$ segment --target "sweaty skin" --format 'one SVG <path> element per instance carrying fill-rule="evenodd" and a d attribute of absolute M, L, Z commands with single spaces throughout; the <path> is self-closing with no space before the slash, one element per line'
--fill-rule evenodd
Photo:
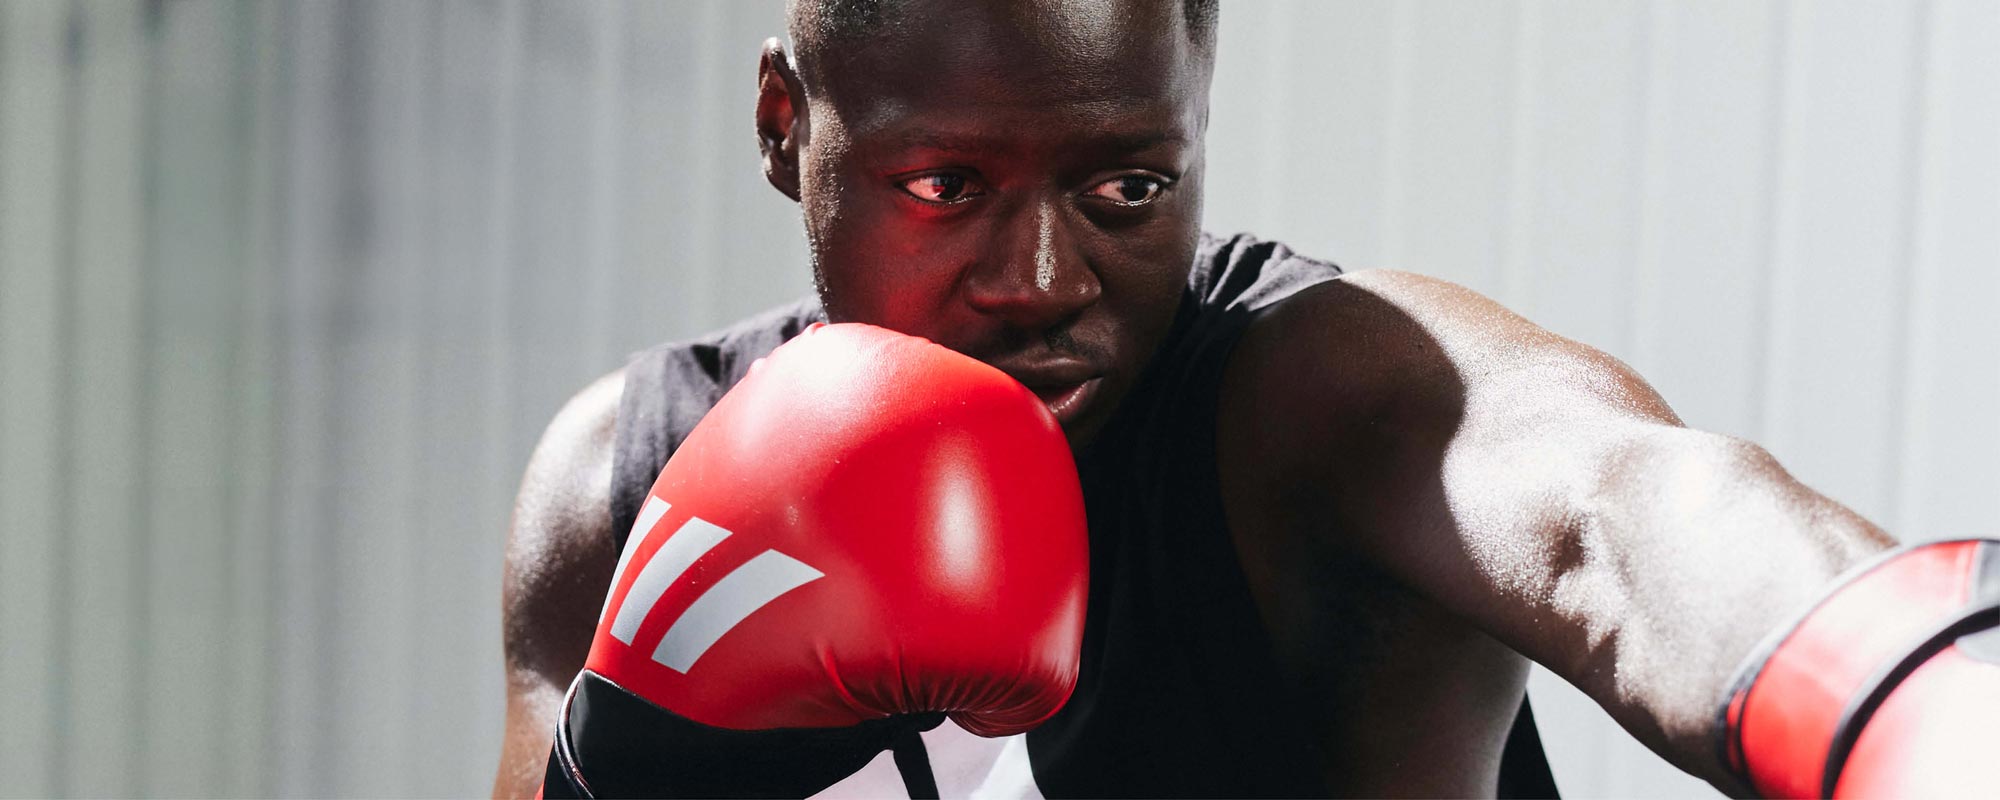
<path fill-rule="evenodd" d="M 1686 429 L 1662 399 L 1621 362 L 1552 334 L 1464 288 L 1415 274 L 1365 271 L 1299 294 L 1256 319 L 1230 359 L 1221 400 L 1217 463 L 1230 531 L 1280 663 L 1317 727 L 1334 795 L 1491 796 L 1501 749 L 1532 658 L 1584 690 L 1639 739 L 1682 768 L 1734 791 L 1709 743 L 1724 680 L 1762 635 L 1808 603 L 1843 567 L 1891 543 L 1874 525 L 1799 484 L 1755 444 Z M 1143 370 L 1171 323 L 1198 237 L 1212 46 L 1183 27 L 1179 1 L 1091 3 L 914 0 L 861 46 L 810 48 L 797 59 L 776 39 L 759 59 L 758 136 L 767 180 L 801 204 L 819 292 L 831 316 L 919 334 L 1003 368 L 1053 404 L 1073 444 L 1090 440 Z M 537 788 L 564 688 L 582 664 L 615 558 L 608 510 L 611 439 L 623 378 L 618 372 L 585 389 L 556 416 L 527 467 L 509 544 L 503 606 L 509 692 L 506 736 L 494 796 L 527 797 Z"/>

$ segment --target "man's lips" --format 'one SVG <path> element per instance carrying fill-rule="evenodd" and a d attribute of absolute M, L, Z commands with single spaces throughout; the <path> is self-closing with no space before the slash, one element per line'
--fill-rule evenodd
<path fill-rule="evenodd" d="M 1102 382 L 1102 378 L 1093 378 L 1078 383 L 1038 387 L 1029 387 L 1050 409 L 1060 423 L 1066 426 L 1073 422 L 1091 402 Z"/>
<path fill-rule="evenodd" d="M 1102 383 L 1102 374 L 1095 366 L 1077 359 L 1063 358 L 1033 362 L 1001 362 L 994 365 L 1029 389 L 1050 408 L 1060 423 L 1067 425 L 1078 416 L 1096 394 Z"/>

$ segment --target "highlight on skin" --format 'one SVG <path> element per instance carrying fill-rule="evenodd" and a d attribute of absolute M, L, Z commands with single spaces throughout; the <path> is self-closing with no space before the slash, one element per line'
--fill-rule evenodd
<path fill-rule="evenodd" d="M 1036 285 L 1039 290 L 1046 292 L 1052 287 L 1055 273 L 1055 257 L 1053 249 L 1053 212 L 1048 204 L 1042 204 L 1038 209 L 1038 222 L 1037 249 L 1035 257 L 1036 269 Z"/>

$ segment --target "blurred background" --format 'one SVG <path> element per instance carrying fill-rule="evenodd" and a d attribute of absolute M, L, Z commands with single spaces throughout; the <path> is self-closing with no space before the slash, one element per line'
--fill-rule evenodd
<path fill-rule="evenodd" d="M 564 398 L 641 346 L 702 332 L 810 289 L 796 209 L 760 179 L 750 118 L 758 43 L 782 30 L 781 2 L 255 2 L 8 0 L 0 5 L 0 695 L 0 796 L 468 796 L 489 790 L 502 708 L 498 613 L 501 556 L 515 483 L 541 428 Z M 1396 266 L 1460 281 L 1637 366 L 1692 424 L 1761 441 L 1802 478 L 1911 540 L 2000 532 L 2000 182 L 2000 4 L 1985 2 L 1242 2 L 1225 2 L 1209 144 L 1209 228 L 1253 231 L 1353 267 Z M 1644 752 L 1575 691 L 1543 672 L 1532 687 L 1559 782 L 1570 796 L 1715 796 Z"/>

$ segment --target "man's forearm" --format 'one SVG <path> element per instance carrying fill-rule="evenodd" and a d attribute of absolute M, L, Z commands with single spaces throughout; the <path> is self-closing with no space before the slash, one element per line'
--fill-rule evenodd
<path fill-rule="evenodd" d="M 1713 754 L 1716 714 L 1730 677 L 1761 640 L 1809 606 L 1844 569 L 1894 543 L 1888 535 L 1854 512 L 1799 483 L 1761 447 L 1739 439 L 1685 429 L 1663 427 L 1616 451 L 1588 502 L 1590 536 L 1599 538 L 1603 552 L 1619 554 L 1597 564 L 1599 584 L 1621 587 L 1625 608 L 1614 646 L 1591 653 L 1605 662 L 1589 665 L 1587 672 L 1608 678 L 1607 692 L 1625 708 L 1611 708 L 1629 725 L 1655 726 L 1675 762 L 1712 780 L 1723 773 Z"/>

